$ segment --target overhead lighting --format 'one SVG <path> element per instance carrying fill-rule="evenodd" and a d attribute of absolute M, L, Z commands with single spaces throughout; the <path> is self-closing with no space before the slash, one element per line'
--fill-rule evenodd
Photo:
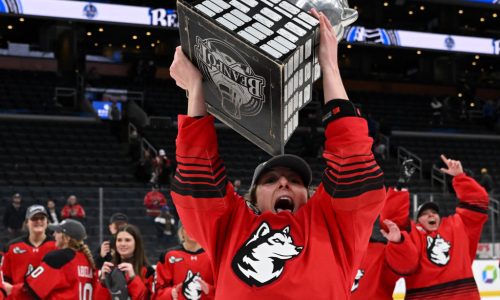
<path fill-rule="evenodd" d="M 126 48 L 127 47 L 126 44 L 122 44 L 122 48 Z"/>
<path fill-rule="evenodd" d="M 485 18 L 483 17 L 481 17 L 480 20 L 480 22 L 485 22 Z"/>
<path fill-rule="evenodd" d="M 8 25 L 7 28 L 8 30 L 12 30 L 13 28 L 13 26 L 12 25 Z"/>
<path fill-rule="evenodd" d="M 99 45 L 96 41 L 94 44 L 95 47 L 98 47 Z"/>
<path fill-rule="evenodd" d="M 425 6 L 421 5 L 423 6 L 420 6 L 420 10 L 423 11 L 425 10 Z"/>
<path fill-rule="evenodd" d="M 413 15 L 413 11 L 411 9 L 408 13 L 409 15 Z"/>
<path fill-rule="evenodd" d="M 475 107 L 475 103 L 473 102 L 471 102 L 470 105 L 470 107 Z"/>
<path fill-rule="evenodd" d="M 140 49 L 140 45 L 136 45 L 136 49 Z"/>
<path fill-rule="evenodd" d="M 151 47 L 155 47 L 155 43 L 151 43 Z"/>
<path fill-rule="evenodd" d="M 463 96 L 462 93 L 458 93 L 458 97 L 461 98 Z"/>
<path fill-rule="evenodd" d="M 348 49 L 351 49 L 352 47 L 351 43 L 350 45 L 349 43 L 347 46 Z"/>
<path fill-rule="evenodd" d="M 390 4 L 388 2 L 384 2 L 383 5 L 385 7 L 386 7 Z"/>
<path fill-rule="evenodd" d="M 498 17 L 497 13 L 493 13 L 492 16 L 493 18 L 497 18 Z"/>
<path fill-rule="evenodd" d="M 103 32 L 105 30 L 101 27 L 97 30 L 99 30 L 99 32 Z"/>
<path fill-rule="evenodd" d="M 151 32 L 147 31 L 149 32 L 146 32 L 146 35 L 149 36 L 151 35 Z"/>
<path fill-rule="evenodd" d="M 418 54 L 416 55 L 421 55 L 422 52 L 419 50 L 418 49 L 416 53 Z"/>
<path fill-rule="evenodd" d="M 387 58 L 388 60 L 392 60 L 392 55 L 388 55 Z"/>
<path fill-rule="evenodd" d="M 92 32 L 88 31 L 90 32 L 87 32 L 87 36 L 92 36 Z"/>
<path fill-rule="evenodd" d="M 112 47 L 112 43 L 108 43 L 108 47 Z"/>
<path fill-rule="evenodd" d="M 137 40 L 138 39 L 137 35 L 133 35 L 132 38 L 133 40 Z"/>
<path fill-rule="evenodd" d="M 479 55 L 475 55 L 475 59 L 477 60 L 481 58 L 480 57 Z"/>
<path fill-rule="evenodd" d="M 157 40 L 156 43 L 159 44 L 160 44 L 160 40 Z"/>
<path fill-rule="evenodd" d="M 19 20 L 20 22 L 24 22 L 26 20 L 22 17 L 20 17 Z"/>
<path fill-rule="evenodd" d="M 463 10 L 461 8 L 459 11 L 458 9 L 458 14 L 462 15 L 463 14 Z"/>
<path fill-rule="evenodd" d="M 473 66 L 476 66 L 477 63 L 474 61 L 472 63 Z"/>

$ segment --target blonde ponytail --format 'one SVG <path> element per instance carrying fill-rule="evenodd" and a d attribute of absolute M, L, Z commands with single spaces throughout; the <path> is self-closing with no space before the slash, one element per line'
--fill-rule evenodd
<path fill-rule="evenodd" d="M 96 268 L 92 253 L 91 252 L 89 248 L 83 241 L 79 241 L 72 238 L 71 237 L 68 243 L 68 248 L 70 248 L 76 251 L 81 252 L 85 255 L 91 266 L 93 270 L 94 269 Z"/>

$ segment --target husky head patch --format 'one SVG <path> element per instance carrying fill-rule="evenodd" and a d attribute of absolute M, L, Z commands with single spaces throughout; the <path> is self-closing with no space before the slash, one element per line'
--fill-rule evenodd
<path fill-rule="evenodd" d="M 364 275 L 365 271 L 361 269 L 358 269 L 354 280 L 353 285 L 351 289 L 351 293 L 357 290 L 359 286 L 359 283 L 361 279 Z"/>
<path fill-rule="evenodd" d="M 268 223 L 264 222 L 258 228 L 238 251 L 232 261 L 232 269 L 240 279 L 249 285 L 259 287 L 269 284 L 279 278 L 284 269 L 286 261 L 299 255 L 303 247 L 299 247 L 294 244 L 290 232 L 289 225 L 280 230 L 274 230 L 269 227 Z"/>
<path fill-rule="evenodd" d="M 201 298 L 202 290 L 201 285 L 199 281 L 199 279 L 201 279 L 200 273 L 193 274 L 192 270 L 188 270 L 186 277 L 182 285 L 182 292 L 185 298 L 189 300 L 197 300 Z"/>
<path fill-rule="evenodd" d="M 450 259 L 450 255 L 449 254 L 451 246 L 451 243 L 445 240 L 438 234 L 437 234 L 436 238 L 430 237 L 432 236 L 427 236 L 427 256 L 430 261 L 436 265 L 443 266 L 447 265 Z"/>

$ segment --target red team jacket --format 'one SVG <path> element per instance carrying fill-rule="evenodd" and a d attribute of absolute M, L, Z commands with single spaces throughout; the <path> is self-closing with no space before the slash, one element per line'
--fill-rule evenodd
<path fill-rule="evenodd" d="M 85 211 L 83 208 L 80 204 L 76 204 L 74 205 L 65 205 L 63 208 L 61 212 L 61 216 L 63 219 L 70 218 L 81 218 L 79 219 L 85 218 L 86 214 L 85 215 Z"/>
<path fill-rule="evenodd" d="M 152 285 L 154 278 L 154 269 L 150 267 L 143 267 L 141 276 L 136 275 L 131 281 L 127 276 L 127 287 L 130 299 L 133 300 L 149 300 L 151 296 Z M 93 299 L 100 300 L 105 300 L 112 299 L 109 291 L 106 286 L 102 282 L 98 281 L 95 287 L 94 295 Z"/>
<path fill-rule="evenodd" d="M 4 280 L 12 284 L 24 282 L 25 276 L 39 266 L 44 256 L 49 252 L 56 249 L 55 243 L 53 238 L 48 236 L 42 244 L 38 247 L 34 247 L 30 242 L 27 235 L 10 241 L 6 248 L 5 253 L 3 258 L 2 269 Z"/>
<path fill-rule="evenodd" d="M 145 195 L 144 202 L 144 206 L 145 206 L 147 210 L 147 214 L 150 216 L 157 217 L 160 213 L 161 208 L 167 204 L 167 201 L 164 194 L 159 191 L 150 191 Z"/>
<path fill-rule="evenodd" d="M 390 248 L 386 247 L 386 240 L 373 240 L 371 239 L 365 256 L 358 271 L 353 288 L 351 298 L 353 300 L 362 300 L 366 299 L 375 300 L 386 300 L 393 299 L 392 295 L 397 281 L 400 277 L 413 271 L 415 267 L 411 263 L 405 264 L 407 256 L 416 256 L 417 252 L 414 248 L 410 248 L 413 252 L 404 253 L 404 255 L 399 255 L 396 248 L 405 246 L 401 244 L 395 244 Z M 407 230 L 410 224 L 409 213 L 409 191 L 397 191 L 391 188 L 389 188 L 385 203 L 380 216 L 380 222 L 382 228 L 387 231 L 387 229 L 383 222 L 386 218 L 392 221 L 402 230 Z M 407 233 L 402 231 L 404 238 L 408 239 L 409 237 Z M 397 251 L 394 253 L 387 255 L 385 254 L 389 251 Z"/>
<path fill-rule="evenodd" d="M 172 187 L 172 195 L 182 221 L 187 230 L 207 252 L 213 266 L 217 299 L 306 299 L 312 295 L 317 299 L 348 299 L 353 280 L 367 246 L 373 224 L 382 207 L 385 196 L 382 173 L 371 152 L 372 140 L 368 135 L 366 120 L 356 117 L 344 117 L 330 122 L 325 131 L 326 138 L 324 155 L 327 165 L 320 185 L 315 193 L 295 215 L 288 212 L 256 214 L 249 209 L 242 197 L 235 193 L 226 176 L 224 164 L 219 156 L 213 116 L 198 118 L 179 116 L 178 123 L 179 131 L 176 143 L 178 165 Z"/>
<path fill-rule="evenodd" d="M 55 250 L 47 254 L 38 268 L 37 268 L 26 278 L 25 283 L 19 283 L 13 286 L 12 293 L 8 299 L 24 300 L 33 299 L 60 300 L 66 300 L 70 299 L 81 300 L 91 300 L 96 277 L 95 271 L 92 268 L 86 257 L 83 253 L 66 248 L 66 249 Z"/>
<path fill-rule="evenodd" d="M 188 251 L 181 246 L 168 250 L 160 256 L 160 260 L 157 264 L 156 271 L 155 293 L 153 299 L 172 299 L 171 294 L 173 287 L 180 283 L 183 283 L 178 295 L 178 300 L 193 299 L 214 299 L 213 276 L 209 259 L 203 248 L 196 252 L 192 252 Z M 194 281 L 198 276 L 210 285 L 210 291 L 208 295 L 204 294 L 199 286 Z"/>
<path fill-rule="evenodd" d="M 480 299 L 478 288 L 474 279 L 471 266 L 475 257 L 478 244 L 483 226 L 487 219 L 487 213 L 489 197 L 486 191 L 471 177 L 461 174 L 453 178 L 453 186 L 459 200 L 455 214 L 441 219 L 441 223 L 438 230 L 434 232 L 427 232 L 420 226 L 412 222 L 410 238 L 405 240 L 404 244 L 409 248 L 414 247 L 418 252 L 417 256 L 406 256 L 406 260 L 414 264 L 417 271 L 405 278 L 406 284 L 406 299 L 445 299 L 452 300 L 465 299 L 469 300 Z M 400 253 L 407 251 L 403 249 Z"/>

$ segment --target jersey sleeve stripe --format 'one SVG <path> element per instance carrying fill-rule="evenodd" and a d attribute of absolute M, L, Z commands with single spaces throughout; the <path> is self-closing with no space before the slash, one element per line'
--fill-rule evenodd
<path fill-rule="evenodd" d="M 474 211 L 479 213 L 488 214 L 488 209 L 480 206 L 469 203 L 459 202 L 457 206 L 457 207 L 469 210 Z"/>

